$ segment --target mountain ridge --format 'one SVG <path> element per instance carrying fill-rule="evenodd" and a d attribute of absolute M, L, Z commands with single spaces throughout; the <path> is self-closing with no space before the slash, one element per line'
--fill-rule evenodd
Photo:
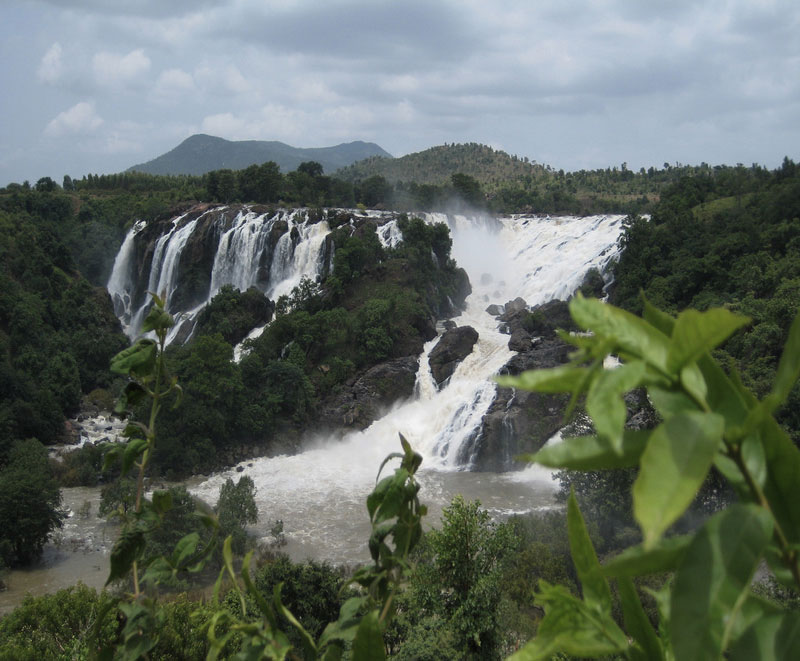
<path fill-rule="evenodd" d="M 256 140 L 232 141 L 205 134 L 195 134 L 186 139 L 173 149 L 149 161 L 131 166 L 127 171 L 135 171 L 158 175 L 201 175 L 213 170 L 224 169 L 240 170 L 254 164 L 258 165 L 273 160 L 284 173 L 294 170 L 304 161 L 318 161 L 326 172 L 331 172 L 368 158 L 378 156 L 391 159 L 391 155 L 374 142 L 354 141 L 329 147 L 311 148 L 298 148 L 279 141 L 260 141 Z"/>
<path fill-rule="evenodd" d="M 439 145 L 397 158 L 383 158 L 379 156 L 372 156 L 337 170 L 334 176 L 352 182 L 364 180 L 372 176 L 383 176 L 390 184 L 413 181 L 419 184 L 441 185 L 449 183 L 451 175 L 458 173 L 469 175 L 486 187 L 492 188 L 502 182 L 515 181 L 529 181 L 547 175 L 547 168 L 533 161 L 515 156 L 483 144 L 471 142 Z"/>

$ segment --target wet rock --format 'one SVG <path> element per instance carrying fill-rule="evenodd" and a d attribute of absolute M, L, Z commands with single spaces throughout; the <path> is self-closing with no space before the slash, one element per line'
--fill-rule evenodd
<path fill-rule="evenodd" d="M 75 445 L 80 443 L 80 426 L 75 422 L 68 420 L 64 421 L 64 427 L 62 435 L 58 442 L 68 445 Z"/>
<path fill-rule="evenodd" d="M 439 386 L 451 376 L 460 362 L 471 353 L 473 347 L 478 338 L 478 333 L 471 326 L 464 326 L 446 331 L 429 355 L 429 363 L 433 378 Z"/>
<path fill-rule="evenodd" d="M 318 410 L 317 425 L 319 429 L 327 431 L 333 430 L 342 431 L 349 429 L 364 429 L 368 426 L 397 401 L 408 398 L 413 394 L 418 366 L 417 356 L 407 356 L 381 363 L 367 370 L 341 387 L 337 392 L 322 402 Z"/>
<path fill-rule="evenodd" d="M 532 348 L 532 339 L 530 334 L 523 328 L 518 328 L 512 331 L 508 344 L 509 350 L 517 352 L 525 352 Z"/>
<path fill-rule="evenodd" d="M 527 309 L 527 303 L 522 297 L 518 297 L 513 300 L 508 302 L 504 306 L 504 311 L 501 317 L 501 321 L 507 321 L 517 313 Z"/>
<path fill-rule="evenodd" d="M 505 311 L 503 305 L 492 304 L 487 307 L 485 311 L 490 315 L 496 317 L 502 315 Z"/>
<path fill-rule="evenodd" d="M 514 456 L 521 454 L 535 452 L 554 434 L 563 426 L 563 411 L 569 399 L 569 395 L 535 393 L 498 387 L 496 397 L 484 417 L 474 445 L 473 460 L 473 470 L 504 471 L 522 467 L 514 463 Z M 550 368 L 566 363 L 571 347 L 555 337 L 541 340 L 528 350 L 513 357 L 500 372 L 515 375 L 527 370 Z"/>
<path fill-rule="evenodd" d="M 597 268 L 591 268 L 586 274 L 579 289 L 585 297 L 595 297 L 599 298 L 603 296 L 603 291 L 605 284 L 604 279 Z"/>

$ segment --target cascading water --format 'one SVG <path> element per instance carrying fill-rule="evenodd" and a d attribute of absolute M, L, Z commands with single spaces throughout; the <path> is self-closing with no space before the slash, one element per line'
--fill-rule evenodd
<path fill-rule="evenodd" d="M 402 433 L 424 458 L 420 476 L 422 500 L 429 505 L 431 523 L 437 521 L 441 511 L 458 492 L 481 501 L 484 507 L 501 515 L 552 506 L 553 483 L 546 471 L 531 469 L 516 474 L 473 473 L 462 469 L 471 457 L 468 442 L 493 399 L 495 388 L 490 378 L 511 358 L 507 336 L 498 331 L 496 319 L 484 311 L 489 303 L 501 304 L 520 295 L 530 304 L 539 304 L 557 297 L 567 298 L 580 284 L 589 267 L 603 269 L 616 254 L 622 216 L 569 217 L 549 218 L 517 216 L 497 219 L 427 214 L 426 222 L 447 222 L 452 230 L 454 259 L 468 271 L 473 290 L 463 314 L 454 321 L 459 325 L 471 325 L 480 334 L 471 354 L 459 364 L 446 387 L 436 390 L 427 368 L 428 353 L 436 341 L 428 342 L 422 355 L 415 398 L 400 404 L 364 431 L 352 433 L 339 442 L 318 439 L 297 455 L 256 459 L 192 485 L 192 492 L 212 502 L 224 480 L 246 474 L 255 481 L 261 521 L 257 531 L 266 536 L 273 519 L 283 520 L 290 554 L 299 559 L 307 556 L 339 562 L 364 560 L 369 529 L 364 500 L 374 484 L 377 468 L 386 455 L 399 449 L 398 433 Z M 387 222 L 378 234 L 386 246 L 397 240 L 397 234 Z"/>
<path fill-rule="evenodd" d="M 177 322 L 167 338 L 168 343 L 180 338 L 183 342 L 190 336 L 197 315 L 223 286 L 230 285 L 242 291 L 254 286 L 272 299 L 288 293 L 305 277 L 315 279 L 323 269 L 325 239 L 330 230 L 325 219 L 315 222 L 310 219 L 307 210 L 282 211 L 272 214 L 257 213 L 246 207 L 238 209 L 218 208 L 196 214 L 192 219 L 186 214 L 173 219 L 167 229 L 154 242 L 150 259 L 146 290 L 141 292 L 135 257 L 137 244 L 144 235 L 145 223 L 137 223 L 129 232 L 117 256 L 107 287 L 126 334 L 133 339 L 141 332 L 142 323 L 150 307 L 145 291 L 167 294 L 168 309 Z M 202 256 L 209 241 L 215 241 L 213 258 L 204 269 L 208 287 L 193 296 L 180 295 L 179 289 L 186 286 L 181 280 L 181 274 L 194 268 L 204 272 L 203 264 L 190 263 L 198 253 Z M 194 241 L 200 248 L 189 252 L 188 247 Z"/>

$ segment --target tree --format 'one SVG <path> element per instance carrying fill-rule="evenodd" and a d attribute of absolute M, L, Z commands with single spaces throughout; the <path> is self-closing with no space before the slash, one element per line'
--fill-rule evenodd
<path fill-rule="evenodd" d="M 7 463 L 0 471 L 0 550 L 7 565 L 29 564 L 39 556 L 50 533 L 61 525 L 65 514 L 60 509 L 61 497 L 57 482 L 52 475 L 45 449 L 35 438 L 18 442 L 12 447 Z"/>
<path fill-rule="evenodd" d="M 430 531 L 426 536 L 423 558 L 412 584 L 412 599 L 420 609 L 421 614 L 435 614 L 445 619 L 463 650 L 486 659 L 495 658 L 500 641 L 498 628 L 497 611 L 501 596 L 500 584 L 503 559 L 516 547 L 516 535 L 511 525 L 494 523 L 486 510 L 481 510 L 479 501 L 467 502 L 459 494 L 442 513 L 442 529 Z"/>
<path fill-rule="evenodd" d="M 308 162 L 303 162 L 297 167 L 297 172 L 303 173 L 313 178 L 320 177 L 323 175 L 323 166 L 319 162 L 313 161 L 306 161 Z"/>
<path fill-rule="evenodd" d="M 248 524 L 255 524 L 258 520 L 258 511 L 255 501 L 255 486 L 252 479 L 248 476 L 242 476 L 236 484 L 230 477 L 222 484 L 216 509 L 220 528 L 220 533 L 223 537 L 232 536 L 232 551 L 239 555 L 244 554 L 246 547 L 247 533 L 244 527 Z"/>

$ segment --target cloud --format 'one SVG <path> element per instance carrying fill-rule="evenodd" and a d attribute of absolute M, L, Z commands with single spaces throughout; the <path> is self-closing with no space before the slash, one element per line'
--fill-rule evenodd
<path fill-rule="evenodd" d="M 198 67 L 195 73 L 195 77 L 200 87 L 213 94 L 242 94 L 252 91 L 253 87 L 240 71 L 235 65 L 230 65 L 224 66 L 215 64 L 213 65 L 205 65 Z"/>
<path fill-rule="evenodd" d="M 153 90 L 154 97 L 159 101 L 167 103 L 183 100 L 188 96 L 196 92 L 197 90 L 193 76 L 181 69 L 175 68 L 164 70 L 159 76 Z"/>
<path fill-rule="evenodd" d="M 123 86 L 135 80 L 150 70 L 151 62 L 142 49 L 136 49 L 125 55 L 120 55 L 105 51 L 95 54 L 92 60 L 92 66 L 96 82 L 102 86 L 108 86 L 112 87 Z"/>
<path fill-rule="evenodd" d="M 58 137 L 71 134 L 85 134 L 93 132 L 103 124 L 103 120 L 95 111 L 93 103 L 89 102 L 79 102 L 67 110 L 58 114 L 54 119 L 49 122 L 45 129 L 45 134 L 51 137 Z"/>
<path fill-rule="evenodd" d="M 37 75 L 40 80 L 49 83 L 54 83 L 60 78 L 63 72 L 62 49 L 60 43 L 55 42 L 48 50 L 43 57 L 37 71 Z"/>

